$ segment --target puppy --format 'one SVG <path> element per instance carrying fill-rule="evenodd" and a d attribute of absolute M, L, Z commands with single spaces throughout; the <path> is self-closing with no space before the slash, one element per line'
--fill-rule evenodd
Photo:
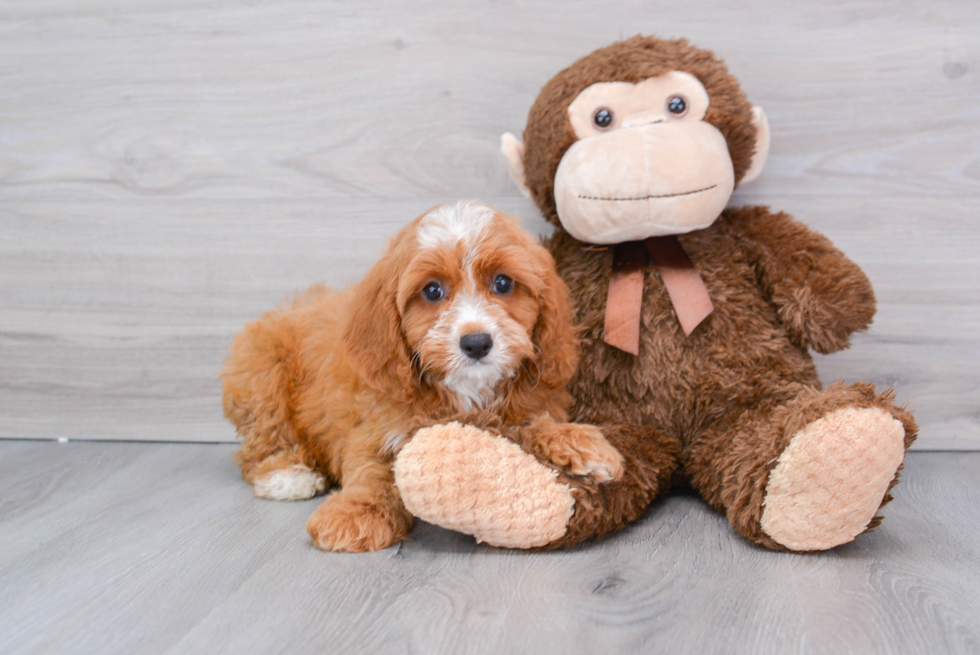
<path fill-rule="evenodd" d="M 535 446 L 535 450 L 574 473 L 606 481 L 622 474 L 622 457 L 593 426 L 566 423 L 569 398 L 565 388 L 577 364 L 577 346 L 568 291 L 557 275 L 551 255 L 520 228 L 516 220 L 476 201 L 434 208 L 413 221 L 390 241 L 383 257 L 354 289 L 341 293 L 317 285 L 246 326 L 235 339 L 222 373 L 224 411 L 243 441 L 236 460 L 258 497 L 281 500 L 307 499 L 332 486 L 338 486 L 310 518 L 306 526 L 317 548 L 334 551 L 378 550 L 405 539 L 412 522 L 393 484 L 392 461 L 399 450 L 418 428 L 453 420 L 493 429 Z"/>

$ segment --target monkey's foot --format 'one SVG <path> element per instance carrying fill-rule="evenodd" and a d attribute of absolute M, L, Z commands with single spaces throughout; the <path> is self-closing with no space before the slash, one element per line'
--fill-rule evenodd
<path fill-rule="evenodd" d="M 793 436 L 770 475 L 763 504 L 761 527 L 772 539 L 791 550 L 804 551 L 824 550 L 849 542 L 868 528 L 903 460 L 905 431 L 902 423 L 884 409 L 847 407 L 831 412 L 808 424 Z"/>
<path fill-rule="evenodd" d="M 395 482 L 406 508 L 413 515 L 429 523 L 474 536 L 480 542 L 499 547 L 516 548 L 533 548 L 543 546 L 563 536 L 574 510 L 574 501 L 568 486 L 557 481 L 557 472 L 543 465 L 513 442 L 472 427 L 453 422 L 420 430 L 400 452 L 394 466 Z"/>

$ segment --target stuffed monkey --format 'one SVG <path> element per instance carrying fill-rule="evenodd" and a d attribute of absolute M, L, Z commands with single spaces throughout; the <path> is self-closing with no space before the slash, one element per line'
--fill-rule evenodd
<path fill-rule="evenodd" d="M 868 277 L 825 238 L 784 213 L 757 206 L 725 209 L 736 186 L 759 176 L 768 152 L 769 130 L 763 111 L 751 105 L 721 59 L 686 42 L 638 36 L 595 51 L 559 73 L 545 85 L 529 113 L 523 144 L 508 133 L 501 142 L 513 179 L 557 229 L 547 244 L 576 304 L 582 351 L 578 372 L 570 385 L 573 420 L 597 425 L 625 459 L 622 477 L 604 482 L 588 475 L 588 452 L 576 471 L 554 467 L 516 435 L 499 436 L 457 426 L 438 426 L 422 432 L 397 457 L 394 474 L 406 507 L 421 519 L 470 534 L 494 546 L 555 549 L 598 537 L 635 521 L 676 476 L 682 477 L 747 540 L 774 550 L 817 551 L 836 547 L 875 527 L 917 428 L 910 413 L 868 383 L 821 385 L 808 350 L 831 354 L 848 346 L 851 333 L 867 329 L 876 307 Z M 558 491 L 574 500 L 571 517 L 566 504 L 537 502 Z M 498 449 L 507 436 L 506 448 L 528 450 L 503 458 Z"/>

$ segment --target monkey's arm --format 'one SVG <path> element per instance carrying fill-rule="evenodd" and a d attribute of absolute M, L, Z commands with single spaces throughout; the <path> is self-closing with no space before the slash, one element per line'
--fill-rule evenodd
<path fill-rule="evenodd" d="M 869 280 L 860 268 L 832 245 L 827 238 L 811 230 L 784 213 L 771 213 L 767 207 L 744 207 L 725 211 L 727 223 L 755 267 L 764 290 L 794 342 L 800 346 L 822 353 L 832 353 L 847 347 L 851 333 L 868 329 L 875 312 L 875 296 Z"/>

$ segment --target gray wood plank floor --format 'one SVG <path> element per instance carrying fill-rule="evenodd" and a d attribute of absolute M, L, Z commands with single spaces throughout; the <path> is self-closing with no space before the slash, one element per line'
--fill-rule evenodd
<path fill-rule="evenodd" d="M 770 161 L 760 180 L 740 190 L 733 202 L 769 204 L 826 233 L 870 274 L 880 299 L 876 324 L 847 351 L 818 361 L 823 380 L 864 380 L 897 387 L 899 398 L 918 410 L 921 448 L 980 448 L 980 90 L 980 8 L 976 0 L 770 0 L 662 2 L 430 2 L 303 0 L 3 0 L 0 23 L 0 438 L 232 441 L 234 434 L 220 416 L 217 373 L 233 332 L 291 291 L 316 281 L 343 284 L 357 279 L 376 258 L 386 237 L 431 204 L 475 196 L 521 215 L 531 230 L 546 231 L 534 207 L 518 195 L 497 149 L 501 132 L 519 132 L 540 86 L 558 70 L 597 47 L 636 33 L 684 36 L 724 57 L 746 91 L 769 115 L 773 139 Z"/>
<path fill-rule="evenodd" d="M 418 523 L 409 542 L 380 552 L 354 555 L 322 553 L 312 547 L 303 528 L 318 501 L 279 503 L 255 499 L 232 463 L 230 445 L 0 441 L 0 653 L 515 653 L 968 653 L 980 648 L 980 453 L 912 453 L 881 528 L 825 555 L 778 554 L 752 547 L 732 534 L 724 520 L 693 496 L 677 494 L 654 506 L 643 520 L 606 540 L 551 554 L 496 550 L 434 527 Z"/>

